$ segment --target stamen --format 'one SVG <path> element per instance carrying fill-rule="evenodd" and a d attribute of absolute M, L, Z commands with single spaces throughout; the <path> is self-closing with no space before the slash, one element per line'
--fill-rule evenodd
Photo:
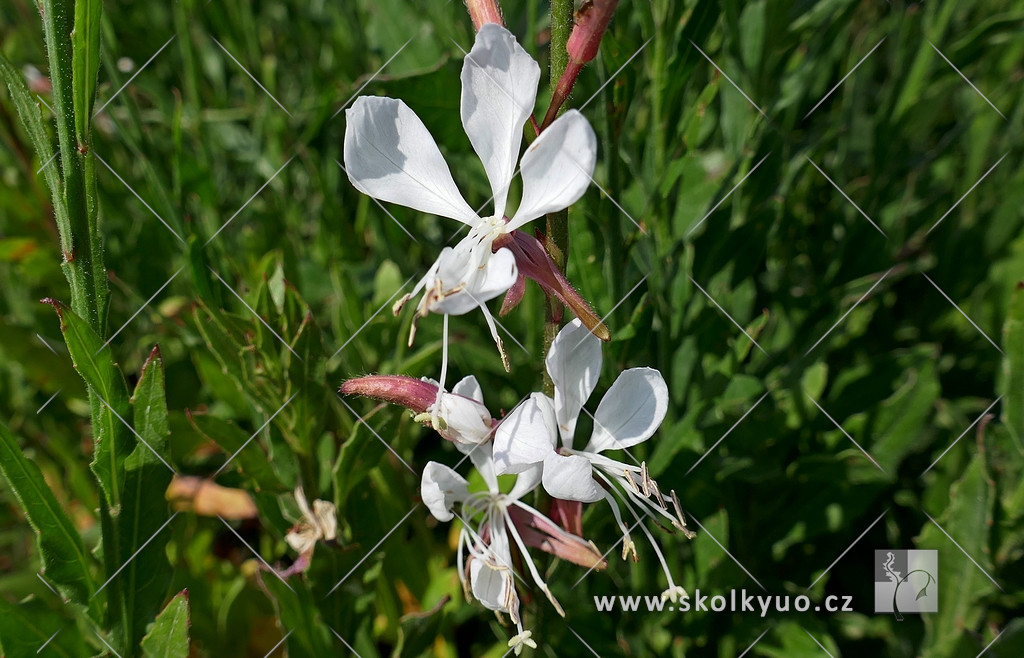
<path fill-rule="evenodd" d="M 669 586 L 669 590 L 673 590 L 677 587 L 675 584 L 668 566 L 663 554 L 658 544 L 651 533 L 643 523 L 641 518 L 633 508 L 627 504 L 626 506 L 637 522 L 637 524 L 648 539 L 665 574 Z M 621 492 L 615 492 L 620 496 L 625 495 Z"/>
<path fill-rule="evenodd" d="M 655 480 L 651 480 L 651 488 L 654 494 L 655 499 L 659 503 L 663 510 L 667 511 L 667 507 L 665 503 L 663 495 L 661 494 L 659 486 Z"/>
<path fill-rule="evenodd" d="M 504 349 L 502 340 L 499 335 L 492 315 L 484 304 L 480 304 L 479 307 L 482 311 L 498 350 L 504 367 L 506 372 L 510 372 L 510 363 L 507 355 Z"/>
<path fill-rule="evenodd" d="M 432 425 L 436 430 L 440 428 L 438 422 L 438 413 L 440 409 L 442 396 L 445 391 L 445 385 L 448 363 L 448 346 L 449 324 L 449 318 L 448 314 L 443 314 L 442 360 L 440 379 L 438 389 L 433 407 L 432 418 Z"/>
<path fill-rule="evenodd" d="M 553 595 L 545 582 L 541 577 L 528 550 L 517 529 L 513 523 L 508 513 L 506 508 L 503 512 L 506 530 L 513 538 L 520 550 L 522 557 L 535 581 L 561 616 L 565 617 L 564 610 Z"/>
<path fill-rule="evenodd" d="M 683 514 L 680 503 L 675 491 L 671 490 L 671 498 L 676 515 L 679 523 L 676 527 L 689 539 L 692 539 L 696 537 L 696 533 L 693 531 L 687 528 L 684 515 Z"/>
<path fill-rule="evenodd" d="M 640 495 L 640 490 L 636 483 L 633 479 L 632 475 L 630 471 L 626 470 L 623 474 L 623 477 L 630 486 L 633 491 L 638 495 Z"/>
<path fill-rule="evenodd" d="M 643 493 L 645 497 L 650 497 L 650 478 L 645 460 L 644 462 L 641 462 L 641 484 L 643 489 Z"/>
<path fill-rule="evenodd" d="M 630 536 L 629 529 L 623 521 L 615 498 L 613 498 L 606 488 L 603 493 L 604 498 L 609 502 L 615 520 L 623 533 L 623 547 L 621 559 L 626 559 L 627 555 L 632 554 L 634 562 L 638 561 L 635 545 Z M 599 471 L 595 470 L 594 474 L 607 484 L 609 488 L 612 488 L 604 474 Z"/>
<path fill-rule="evenodd" d="M 413 293 L 408 293 L 396 301 L 392 308 L 393 315 L 398 316 L 404 306 L 411 298 Z"/>

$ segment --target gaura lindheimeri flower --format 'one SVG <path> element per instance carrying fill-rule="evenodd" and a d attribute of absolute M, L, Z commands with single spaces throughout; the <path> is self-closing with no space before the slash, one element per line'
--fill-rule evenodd
<path fill-rule="evenodd" d="M 522 497 L 537 487 L 541 477 L 541 465 L 521 471 L 511 492 L 501 493 L 494 469 L 491 442 L 475 446 L 456 444 L 459 450 L 470 457 L 488 487 L 485 491 L 470 492 L 468 481 L 452 469 L 436 462 L 429 462 L 423 472 L 421 482 L 421 498 L 433 516 L 441 521 L 451 521 L 455 516 L 454 505 L 461 505 L 460 521 L 464 522 L 459 535 L 457 561 L 461 581 L 468 599 L 471 594 L 486 607 L 498 613 L 507 613 L 519 632 L 507 644 L 519 654 L 524 645 L 536 648 L 531 631 L 524 630 L 519 610 L 520 599 L 514 583 L 512 548 L 514 544 L 537 586 L 543 591 L 559 613 L 564 616 L 563 610 L 548 588 L 527 549 L 530 545 L 590 569 L 604 569 L 606 563 L 594 545 L 562 529 L 550 519 L 522 501 Z"/>
<path fill-rule="evenodd" d="M 635 465 L 619 462 L 600 453 L 632 447 L 650 438 L 660 425 L 667 411 L 669 391 L 659 371 L 648 368 L 635 368 L 622 372 L 606 393 L 593 416 L 593 432 L 583 450 L 575 449 L 573 441 L 578 418 L 584 404 L 596 388 L 602 360 L 600 342 L 576 319 L 560 331 L 553 342 L 545 363 L 555 387 L 555 399 L 536 392 L 501 422 L 496 431 L 494 442 L 494 460 L 498 474 L 532 471 L 540 463 L 543 468 L 542 482 L 546 491 L 555 498 L 585 502 L 606 499 L 623 534 L 623 558 L 630 554 L 637 560 L 636 548 L 630 536 L 628 523 L 622 518 L 619 501 L 638 523 L 644 515 L 666 520 L 688 537 L 694 536 L 687 526 L 675 492 L 665 495 L 648 473 L 646 463 Z M 652 545 L 670 585 L 663 595 L 674 599 L 683 591 L 675 584 L 660 548 L 645 525 L 638 524 Z"/>
<path fill-rule="evenodd" d="M 484 405 L 481 387 L 473 375 L 466 377 L 454 386 L 451 393 L 446 391 L 436 382 L 427 378 L 419 379 L 406 376 L 371 375 L 349 380 L 343 383 L 340 392 L 347 395 L 359 395 L 400 405 L 413 412 L 416 421 L 429 425 L 444 438 L 457 444 L 475 445 L 491 439 L 496 422 Z"/>
<path fill-rule="evenodd" d="M 501 345 L 492 316 L 484 305 L 517 283 L 523 263 L 517 264 L 517 255 L 527 249 L 539 260 L 543 251 L 533 254 L 539 243 L 526 241 L 512 249 L 512 234 L 525 224 L 548 213 L 564 209 L 580 198 L 589 184 L 596 160 L 596 137 L 587 120 L 577 111 L 569 110 L 542 132 L 519 160 L 524 125 L 534 111 L 540 68 L 507 29 L 493 22 L 482 25 L 462 69 L 461 119 L 469 140 L 481 160 L 493 193 L 493 213 L 482 218 L 467 204 L 455 184 L 445 160 L 423 123 L 403 101 L 384 97 L 359 97 L 348 111 L 344 149 L 345 169 L 354 187 L 372 197 L 459 221 L 469 226 L 469 234 L 454 247 L 446 247 L 412 292 L 396 304 L 396 313 L 409 298 L 423 292 L 416 317 L 434 313 L 458 316 L 480 306 L 500 351 Z M 565 301 L 593 327 L 601 323 L 570 285 L 567 289 L 547 290 Z M 506 216 L 508 193 L 519 162 L 523 194 L 511 218 Z M 553 285 L 547 273 L 541 286 Z"/>

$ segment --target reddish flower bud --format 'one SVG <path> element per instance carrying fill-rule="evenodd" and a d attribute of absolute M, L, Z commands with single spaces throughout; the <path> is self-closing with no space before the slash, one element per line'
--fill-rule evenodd
<path fill-rule="evenodd" d="M 466 0 L 466 5 L 471 18 L 477 31 L 486 23 L 495 23 L 504 27 L 504 24 L 500 8 L 497 3 L 497 0 Z"/>
<path fill-rule="evenodd" d="M 574 27 L 567 43 L 567 49 L 570 59 L 580 64 L 584 64 L 592 60 L 599 51 L 601 40 L 618 4 L 618 0 L 587 0 L 576 14 Z"/>
<path fill-rule="evenodd" d="M 345 381 L 339 391 L 344 395 L 358 395 L 403 406 L 418 414 L 426 412 L 429 407 L 434 404 L 437 398 L 438 387 L 430 382 L 408 376 L 370 375 Z"/>
<path fill-rule="evenodd" d="M 579 74 L 585 64 L 594 59 L 599 51 L 602 38 L 618 4 L 618 0 L 587 0 L 575 15 L 575 24 L 566 45 L 569 62 L 552 91 L 552 99 L 540 129 L 546 129 L 555 119 L 559 110 L 568 98 Z"/>

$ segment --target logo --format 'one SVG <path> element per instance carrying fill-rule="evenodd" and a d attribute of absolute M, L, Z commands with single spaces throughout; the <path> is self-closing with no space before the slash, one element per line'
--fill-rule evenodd
<path fill-rule="evenodd" d="M 898 621 L 903 621 L 903 613 L 919 614 L 938 611 L 938 558 L 936 550 L 902 550 L 889 549 L 874 551 L 874 609 L 875 613 L 893 613 Z"/>

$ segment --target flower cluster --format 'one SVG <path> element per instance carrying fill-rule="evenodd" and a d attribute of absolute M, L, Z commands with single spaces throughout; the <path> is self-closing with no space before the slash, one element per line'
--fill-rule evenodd
<path fill-rule="evenodd" d="M 560 614 L 564 614 L 529 551 L 540 550 L 593 571 L 608 566 L 599 548 L 582 537 L 582 505 L 605 500 L 622 534 L 622 558 L 639 559 L 631 533 L 637 527 L 649 541 L 667 577 L 666 597 L 675 598 L 683 592 L 672 577 L 669 562 L 644 522 L 647 517 L 692 537 L 674 490 L 664 494 L 644 462 L 625 463 L 605 454 L 633 447 L 654 435 L 668 411 L 669 391 L 658 370 L 637 367 L 621 373 L 596 407 L 589 438 L 581 449 L 575 435 L 578 421 L 601 376 L 601 340 L 610 338 L 607 329 L 551 260 L 542 241 L 520 230 L 526 223 L 575 203 L 588 187 L 596 160 L 596 137 L 585 117 L 571 109 L 540 129 L 532 118 L 541 69 L 500 24 L 483 23 L 462 69 L 461 119 L 472 146 L 481 159 L 492 190 L 493 212 L 483 217 L 464 201 L 436 144 L 414 112 L 400 100 L 361 96 L 348 111 L 344 150 L 346 171 L 355 188 L 373 197 L 468 224 L 469 232 L 455 247 L 445 247 L 412 292 L 395 305 L 396 315 L 407 301 L 417 294 L 416 320 L 433 313 L 443 315 L 444 339 L 440 381 L 393 375 L 373 375 L 346 380 L 340 391 L 402 405 L 456 448 L 474 466 L 485 487 L 476 490 L 452 467 L 430 461 L 421 473 L 421 500 L 439 522 L 460 522 L 456 565 L 467 597 L 510 619 L 518 631 L 508 644 L 518 655 L 524 646 L 536 646 L 521 614 L 517 564 Z M 553 397 L 536 391 L 503 418 L 491 416 L 476 378 L 468 376 L 447 390 L 448 317 L 481 308 L 507 370 L 509 365 L 486 303 L 504 293 L 503 315 L 520 302 L 527 278 L 537 282 L 549 297 L 559 300 L 577 316 L 556 335 L 544 362 L 553 385 Z M 332 533 L 312 521 L 317 516 L 303 504 L 304 523 L 296 538 Z M 517 172 L 522 180 L 522 197 L 509 218 L 508 191 Z M 529 123 L 539 133 L 519 158 L 524 128 Z M 527 497 L 550 502 L 550 516 L 527 503 Z M 498 477 L 515 475 L 514 484 L 503 487 Z M 541 487 L 548 498 L 531 496 Z"/>

